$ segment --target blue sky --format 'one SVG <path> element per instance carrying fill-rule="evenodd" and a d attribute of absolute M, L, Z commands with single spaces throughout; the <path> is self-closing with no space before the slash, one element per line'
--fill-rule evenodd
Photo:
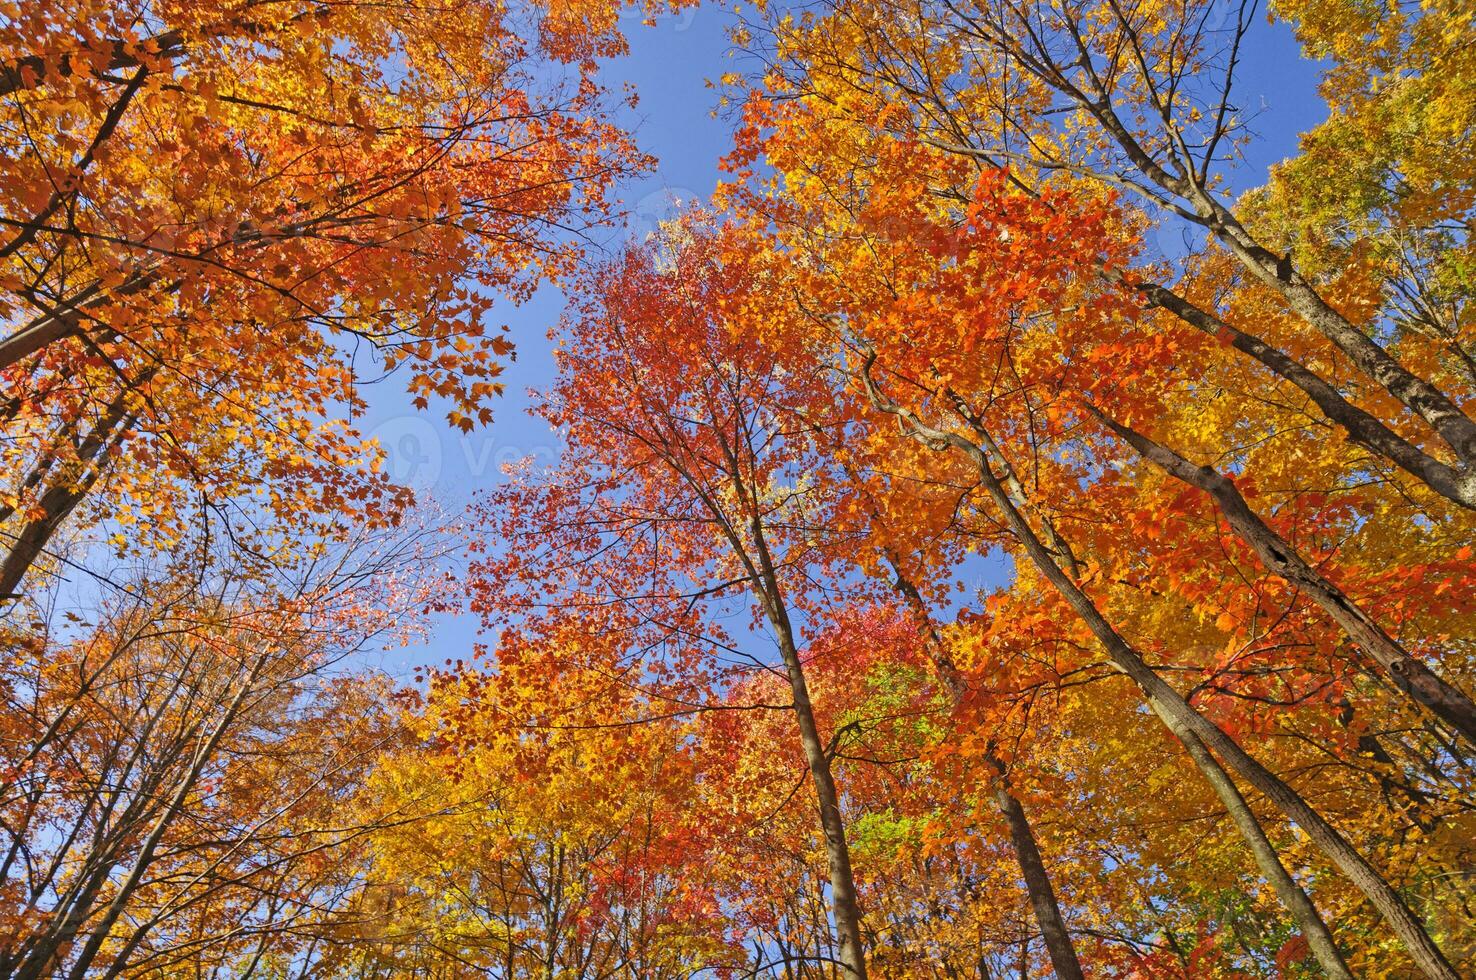
<path fill-rule="evenodd" d="M 655 229 L 656 223 L 674 214 L 680 203 L 709 198 L 719 178 L 718 159 L 727 151 L 729 126 L 711 114 L 717 96 L 704 81 L 725 71 L 729 46 L 722 30 L 728 16 L 715 9 L 694 9 L 661 18 L 650 28 L 631 13 L 623 26 L 633 42 L 631 55 L 611 62 L 603 78 L 612 91 L 629 82 L 639 92 L 639 108 L 622 115 L 621 124 L 634 131 L 641 148 L 659 158 L 657 169 L 618 188 L 628 227 L 607 233 L 602 247 L 612 250 Z M 553 365 L 547 333 L 563 311 L 564 297 L 558 289 L 546 288 L 524 306 L 501 305 L 494 313 L 512 326 L 519 356 L 505 377 L 508 393 L 495 407 L 497 418 L 491 427 L 463 437 L 446 426 L 433 405 L 428 412 L 414 412 L 393 379 L 371 391 L 371 411 L 364 429 L 378 436 L 390 455 L 390 473 L 419 487 L 429 487 L 448 507 L 464 503 L 475 491 L 494 484 L 502 464 L 530 455 L 541 458 L 554 451 L 553 440 L 543 426 L 526 416 L 526 391 L 552 379 Z"/>
<path fill-rule="evenodd" d="M 719 93 L 706 83 L 734 67 L 725 31 L 733 15 L 719 6 L 704 6 L 660 17 L 652 27 L 643 26 L 638 15 L 628 14 L 623 25 L 630 42 L 630 54 L 607 64 L 602 78 L 613 91 L 628 83 L 638 93 L 638 107 L 619 120 L 633 130 L 639 146 L 659 160 L 654 171 L 620 188 L 628 228 L 607 236 L 606 248 L 617 248 L 630 237 L 641 238 L 682 203 L 707 199 L 721 177 L 717 162 L 729 149 L 731 124 L 713 113 Z M 556 458 L 557 442 L 541 423 L 527 415 L 528 391 L 549 382 L 554 371 L 551 345 L 546 336 L 563 311 L 564 298 L 557 289 L 546 288 L 523 306 L 502 305 L 496 313 L 511 326 L 519 355 L 505 377 L 508 389 L 491 426 L 465 436 L 450 429 L 435 408 L 421 413 L 411 408 L 395 378 L 373 388 L 364 430 L 377 436 L 388 452 L 390 473 L 436 499 L 448 511 L 459 511 L 479 491 L 496 485 L 503 464 L 529 456 L 546 463 Z M 1326 108 L 1317 95 L 1318 67 L 1302 59 L 1287 27 L 1261 22 L 1256 25 L 1243 58 L 1239 97 L 1257 137 L 1247 149 L 1247 162 L 1234 175 L 1237 188 L 1261 184 L 1268 167 L 1296 151 L 1296 135 L 1323 120 Z M 406 680 L 414 664 L 467 656 L 477 631 L 471 617 L 442 617 L 425 647 L 385 652 L 380 665 Z"/>

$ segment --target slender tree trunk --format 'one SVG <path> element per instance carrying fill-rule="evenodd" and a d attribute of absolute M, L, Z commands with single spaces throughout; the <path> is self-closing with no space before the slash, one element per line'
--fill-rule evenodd
<path fill-rule="evenodd" d="M 1060 910 L 1051 880 L 1023 805 L 1009 790 L 1004 781 L 1003 766 L 999 765 L 1001 774 L 993 792 L 994 799 L 1009 827 L 1013 848 L 1024 879 L 1034 914 L 1057 977 L 1063 980 L 1085 980 L 1082 968 Z"/>
<path fill-rule="evenodd" d="M 1257 279 L 1280 294 L 1292 310 L 1318 332 L 1330 340 L 1365 375 L 1385 389 L 1435 430 L 1467 468 L 1476 465 L 1476 426 L 1446 394 L 1428 380 L 1417 375 L 1340 313 L 1297 271 L 1288 257 L 1278 256 L 1260 244 L 1229 209 L 1203 187 L 1196 187 L 1190 197 L 1208 227 Z"/>
<path fill-rule="evenodd" d="M 1141 144 L 1131 125 L 1121 119 L 1114 92 L 1102 87 L 1089 67 L 1084 90 L 1062 83 L 1063 76 L 1037 69 L 1032 72 L 1094 117 L 1141 175 L 1192 207 L 1174 209 L 1182 216 L 1201 225 L 1223 245 L 1255 279 L 1278 294 L 1303 321 L 1335 345 L 1356 368 L 1425 421 L 1451 449 L 1467 469 L 1476 464 L 1476 426 L 1446 394 L 1428 380 L 1416 374 L 1328 303 L 1312 284 L 1297 271 L 1289 255 L 1279 255 L 1264 246 L 1226 204 L 1217 199 L 1204 170 L 1194 160 L 1165 115 L 1171 164 L 1166 167 Z M 1134 46 L 1142 41 L 1137 29 L 1120 17 L 1119 23 Z M 1067 22 L 1079 45 L 1084 45 L 1077 22 Z M 1021 51 L 1007 39 L 1002 46 L 1018 59 Z"/>
<path fill-rule="evenodd" d="M 1203 773 L 1250 848 L 1257 865 L 1283 904 L 1292 914 L 1308 943 L 1312 953 L 1327 976 L 1336 980 L 1354 980 L 1325 922 L 1305 891 L 1292 877 L 1281 861 L 1278 853 L 1266 835 L 1264 829 L 1235 784 L 1198 737 L 1191 734 L 1181 741 L 1197 768 Z"/>
<path fill-rule="evenodd" d="M 38 505 L 42 515 L 27 522 L 13 538 L 11 546 L 0 563 L 0 603 L 19 597 L 18 586 L 41 555 L 59 527 L 88 493 L 102 472 L 102 466 L 91 466 L 73 485 L 61 482 L 49 488 L 42 496 Z"/>
<path fill-rule="evenodd" d="M 1013 848 L 1036 920 L 1056 974 L 1062 980 L 1085 980 L 1082 966 L 1064 921 L 1048 870 L 1024 807 L 1008 786 L 1006 765 L 991 752 L 987 760 L 998 776 L 990 794 L 1007 823 Z M 965 686 L 938 633 L 919 590 L 905 574 L 897 555 L 888 548 L 883 551 L 895 574 L 894 588 L 903 595 L 922 633 L 935 667 L 948 686 L 956 704 L 966 695 Z M 1054 542 L 1059 554 L 1071 555 L 1063 540 Z M 1023 496 L 1023 489 L 1016 484 L 1014 491 Z"/>
<path fill-rule="evenodd" d="M 24 491 L 35 490 L 53 470 L 57 471 L 38 502 L 40 515 L 27 521 L 10 540 L 10 546 L 0 562 L 0 604 L 17 597 L 20 584 L 58 529 L 95 484 L 107 467 L 109 454 L 116 449 L 135 422 L 137 416 L 128 412 L 129 401 L 134 389 L 152 379 L 157 369 L 150 368 L 118 393 L 89 433 L 77 441 L 75 432 L 63 436 L 63 442 L 71 442 L 75 460 L 62 460 L 59 466 L 56 454 L 38 462 L 23 484 Z M 0 510 L 0 521 L 8 518 L 13 511 L 8 508 Z"/>
<path fill-rule="evenodd" d="M 786 668 L 803 752 L 815 788 L 819 819 L 826 850 L 831 891 L 830 912 L 833 917 L 839 964 L 847 980 L 866 980 L 867 972 L 859 903 L 837 787 L 832 772 L 830 755 L 820 736 L 779 573 L 768 548 L 760 501 L 744 475 L 752 470 L 744 466 L 737 447 L 724 435 L 719 441 L 725 465 L 723 474 L 741 505 L 738 521 L 708 483 L 694 476 L 676 451 L 662 455 L 663 462 L 684 480 L 701 501 L 743 569 L 752 592 L 772 630 Z"/>
<path fill-rule="evenodd" d="M 831 770 L 830 757 L 819 733 L 792 627 L 786 609 L 776 596 L 766 596 L 768 589 L 756 589 L 776 637 L 791 687 L 794 712 L 799 726 L 802 746 L 815 789 L 828 862 L 832 905 L 840 964 L 846 977 L 862 980 L 867 976 L 860 922 L 859 904 L 836 784 Z M 760 551 L 761 565 L 768 566 L 766 552 Z"/>
<path fill-rule="evenodd" d="M 744 504 L 743 532 L 735 526 L 724 506 L 674 458 L 666 461 L 691 485 L 717 523 L 747 575 L 752 592 L 771 627 L 786 667 L 804 754 L 815 788 L 820 822 L 826 849 L 839 963 L 847 980 L 866 980 L 867 973 L 859 903 L 837 788 L 833 776 L 830 756 L 820 737 L 795 634 L 776 567 L 769 551 L 760 506 L 744 479 L 745 470 L 734 448 L 724 441 L 722 446 L 734 492 Z"/>
<path fill-rule="evenodd" d="M 70 296 L 57 302 L 54 309 L 40 315 L 15 332 L 0 339 L 0 371 L 8 368 L 62 340 L 79 335 L 85 330 L 84 323 L 94 318 L 94 312 L 116 298 L 138 294 L 160 283 L 158 272 L 140 272 L 132 275 L 123 284 L 106 291 L 97 282 L 87 286 Z M 98 332 L 106 337 L 111 334 L 104 328 Z M 172 292 L 178 286 L 166 286 Z"/>

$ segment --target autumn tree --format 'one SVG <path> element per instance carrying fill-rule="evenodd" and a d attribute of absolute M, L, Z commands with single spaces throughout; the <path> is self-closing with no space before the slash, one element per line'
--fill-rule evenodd
<path fill-rule="evenodd" d="M 477 567 L 474 602 L 494 624 L 547 607 L 627 605 L 638 631 L 627 647 L 661 651 L 660 665 L 642 665 L 641 671 L 710 685 L 731 672 L 775 670 L 752 646 L 765 633 L 777 651 L 824 836 L 838 959 L 845 975 L 865 976 L 861 923 L 845 831 L 844 800 L 831 772 L 831 737 L 816 724 L 802 653 L 809 624 L 823 622 L 834 603 L 852 597 L 845 575 L 851 528 L 834 512 L 815 435 L 846 420 L 811 416 L 810 386 L 823 380 L 826 364 L 781 363 L 744 321 L 724 314 L 747 305 L 782 311 L 742 268 L 728 264 L 697 234 L 688 248 L 631 250 L 612 267 L 593 273 L 560 341 L 560 378 L 539 411 L 568 441 L 559 466 L 550 472 L 524 472 L 509 489 L 492 494 L 485 510 L 494 553 Z M 723 620 L 747 608 L 763 631 L 733 630 Z"/>
<path fill-rule="evenodd" d="M 363 803 L 376 812 L 414 812 L 426 815 L 372 835 L 360 889 L 324 936 L 336 951 L 331 960 L 346 977 L 392 970 L 448 976 L 687 977 L 703 970 L 725 971 L 743 960 L 728 934 L 712 879 L 697 873 L 711 847 L 694 762 L 691 718 L 625 680 L 617 670 L 621 632 L 599 616 L 570 616 L 543 639 L 504 634 L 496 649 L 496 671 L 471 664 L 433 669 L 425 698 L 406 702 L 407 726 L 416 736 L 385 756 L 361 789 Z"/>
<path fill-rule="evenodd" d="M 353 424 L 365 406 L 359 383 L 398 369 L 417 405 L 441 400 L 462 429 L 486 422 L 512 342 L 489 319 L 494 296 L 517 301 L 542 281 L 570 271 L 578 229 L 609 219 L 611 181 L 646 162 L 620 131 L 601 119 L 607 101 L 593 79 L 594 58 L 621 50 L 616 5 L 277 5 L 228 3 L 12 5 L 0 13 L 0 143 L 4 337 L 0 341 L 7 480 L 0 497 L 6 543 L 0 563 L 0 592 L 13 594 L 64 524 L 107 520 L 114 549 L 168 547 L 202 519 L 260 552 L 335 533 L 336 521 L 392 521 L 407 499 L 378 472 L 380 452 Z M 292 517 L 305 524 L 291 535 L 253 534 L 253 528 Z"/>
<path fill-rule="evenodd" d="M 247 972 L 294 954 L 303 926 L 354 891 L 344 858 L 375 828 L 404 817 L 403 811 L 349 816 L 340 805 L 402 735 L 395 719 L 381 710 L 384 685 L 369 674 L 342 672 L 348 659 L 413 628 L 419 585 L 437 555 L 430 536 L 370 534 L 325 553 L 302 579 L 272 578 L 219 566 L 203 581 L 187 555 L 171 566 L 135 576 L 89 611 L 80 603 L 51 637 L 15 636 L 4 677 L 3 881 L 5 936 L 0 955 L 7 976 L 98 976 L 237 968 Z"/>
<path fill-rule="evenodd" d="M 1212 4 L 1157 20 L 1149 8 L 1104 10 L 1101 24 L 1091 23 L 1093 5 L 1044 5 L 1047 27 L 1038 36 L 1022 27 L 1036 8 L 1021 3 L 971 17 L 962 12 L 841 6 L 832 17 L 774 26 L 780 59 L 764 81 L 775 93 L 827 108 L 805 116 L 811 124 L 826 127 L 841 149 L 833 162 L 860 174 L 873 168 L 867 149 L 878 132 L 931 146 L 968 163 L 931 190 L 962 201 L 957 174 L 1008 165 L 1014 182 L 1030 191 L 1050 177 L 1076 180 L 1118 194 L 1117 204 L 1135 214 L 1136 235 L 1151 223 L 1182 221 L 1210 229 L 1209 248 L 1172 266 L 1140 264 L 1128 272 L 1102 267 L 1100 276 L 1124 276 L 1173 337 L 1154 353 L 1183 365 L 1198 344 L 1180 338 L 1188 327 L 1258 358 L 1303 392 L 1278 421 L 1283 433 L 1304 422 L 1312 404 L 1343 426 L 1355 445 L 1345 452 L 1339 479 L 1357 482 L 1369 466 L 1369 450 L 1417 473 L 1428 462 L 1443 474 L 1436 489 L 1459 505 L 1462 471 L 1423 455 L 1418 467 L 1378 433 L 1403 432 L 1399 407 L 1356 407 L 1317 375 L 1325 351 L 1304 352 L 1295 325 L 1339 332 L 1351 367 L 1368 373 L 1387 356 L 1374 340 L 1353 338 L 1345 316 L 1311 312 L 1326 305 L 1312 285 L 1280 282 L 1290 259 L 1236 250 L 1224 236 L 1252 236 L 1221 202 L 1229 154 L 1244 126 L 1233 105 L 1239 51 L 1252 24 L 1244 6 Z M 1239 535 L 1278 573 L 1309 589 L 1349 636 L 1382 665 L 1397 685 L 1468 738 L 1476 721 L 1472 698 L 1412 655 L 1337 585 L 1309 572 L 1315 564 L 1231 499 L 1223 486 L 1187 467 L 1170 467 L 1175 475 L 1212 494 Z M 1418 289 L 1387 263 L 1377 275 L 1368 263 L 1353 262 L 1319 288 L 1360 312 L 1359 329 L 1376 334 L 1380 316 L 1399 318 L 1403 294 Z M 1385 59 L 1426 57 L 1459 30 L 1450 13 L 1433 9 L 1411 34 L 1420 54 L 1393 43 Z M 1268 194 L 1286 207 L 1285 177 L 1277 176 L 1270 191 L 1249 195 L 1242 207 L 1248 223 L 1266 221 Z M 886 33 L 892 24 L 941 18 L 926 45 Z M 1397 334 L 1392 350 L 1423 359 L 1430 332 L 1412 328 Z M 1080 49 L 1107 64 L 1100 78 L 1077 78 L 1070 67 Z M 803 156 L 805 141 L 780 133 L 766 145 L 782 159 Z M 926 64 L 958 65 L 958 76 L 946 86 L 926 84 Z M 1461 372 L 1440 374 L 1444 404 L 1461 402 Z M 1468 533 L 1469 515 L 1447 510 L 1440 518 L 1460 541 Z M 1444 216 L 1465 201 L 1456 180 L 1436 209 Z M 1400 164 L 1392 160 L 1364 172 L 1363 180 L 1392 179 Z M 1378 213 L 1362 225 L 1368 241 L 1402 233 L 1376 229 Z M 1451 262 L 1459 263 L 1462 245 L 1436 233 Z M 1251 334 L 1277 324 L 1273 347 Z M 1337 11 L 1320 11 L 1316 22 L 1335 24 Z M 1242 284 L 1245 261 L 1262 270 Z M 1267 261 L 1277 269 L 1270 284 L 1261 281 Z M 1074 122 L 1060 131 L 1053 120 L 1064 114 Z M 1382 28 L 1396 35 L 1403 21 L 1395 18 Z M 1169 288 L 1146 280 L 1149 274 L 1172 281 Z M 1134 404 L 1137 414 L 1161 409 Z"/>

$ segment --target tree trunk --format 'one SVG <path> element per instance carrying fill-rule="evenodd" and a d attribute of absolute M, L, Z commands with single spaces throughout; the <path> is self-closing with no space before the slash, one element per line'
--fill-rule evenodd
<path fill-rule="evenodd" d="M 789 616 L 779 576 L 770 553 L 758 503 L 750 495 L 743 481 L 744 470 L 731 448 L 725 446 L 735 492 L 747 504 L 745 522 L 752 549 L 751 553 L 721 505 L 690 481 L 720 525 L 737 558 L 748 573 L 751 589 L 772 629 L 784 661 L 793 699 L 793 708 L 800 730 L 802 748 L 814 785 L 827 857 L 839 963 L 847 980 L 866 980 L 867 975 L 859 903 L 839 799 L 826 746 L 821 741 L 792 623 Z"/>
<path fill-rule="evenodd" d="M 1051 880 L 1025 809 L 1008 787 L 1006 766 L 990 752 L 988 761 L 998 774 L 991 795 L 1009 827 L 1012 845 L 1037 923 L 1057 976 L 1063 980 L 1085 980 L 1081 964 L 1065 924 Z M 883 552 L 895 574 L 894 586 L 904 597 L 923 635 L 936 669 L 949 688 L 957 704 L 966 694 L 965 686 L 945 648 L 916 585 L 905 575 L 898 557 L 890 548 L 884 548 Z M 1071 555 L 1064 541 L 1056 541 L 1058 554 Z M 1023 488 L 1013 488 L 1023 496 Z"/>
<path fill-rule="evenodd" d="M 1288 257 L 1278 256 L 1257 242 L 1232 211 L 1201 186 L 1190 197 L 1210 230 L 1258 280 L 1281 295 L 1291 309 L 1319 333 L 1332 342 L 1365 375 L 1377 383 L 1427 423 L 1441 437 L 1467 468 L 1476 465 L 1476 423 L 1466 416 L 1450 397 L 1425 378 L 1418 376 L 1339 312 L 1297 271 Z"/>
<path fill-rule="evenodd" d="M 863 980 L 867 977 L 860 926 L 859 904 L 839 800 L 826 747 L 821 740 L 791 624 L 784 606 L 756 586 L 756 590 L 775 634 L 791 687 L 794 711 L 800 730 L 801 742 L 816 793 L 820 821 L 828 859 L 832 906 L 840 965 L 848 980 Z M 761 565 L 768 566 L 766 551 L 760 551 Z"/>
<path fill-rule="evenodd" d="M 1371 414 L 1347 401 L 1332 385 L 1296 360 L 1257 337 L 1237 329 L 1218 317 L 1196 306 L 1166 287 L 1152 282 L 1133 282 L 1126 284 L 1141 293 L 1150 304 L 1167 310 L 1184 322 L 1209 335 L 1223 339 L 1305 393 L 1328 419 L 1345 430 L 1351 440 L 1389 461 L 1418 479 L 1434 492 L 1465 509 L 1476 509 L 1476 475 L 1436 459 L 1403 438 Z"/>
<path fill-rule="evenodd" d="M 1336 980 L 1354 980 L 1325 922 L 1305 891 L 1289 874 L 1254 813 L 1233 781 L 1196 736 L 1190 734 L 1181 741 L 1197 768 L 1203 773 L 1249 846 L 1257 865 L 1283 904 L 1292 914 L 1308 943 L 1312 953 L 1327 976 Z"/>
<path fill-rule="evenodd" d="M 1084 974 L 1069 934 L 1065 926 L 1051 881 L 1031 826 L 1022 804 L 1006 787 L 1001 765 L 1001 775 L 992 794 L 1010 829 L 1011 839 L 1037 922 L 1057 976 L 1063 980 L 1084 980 Z"/>

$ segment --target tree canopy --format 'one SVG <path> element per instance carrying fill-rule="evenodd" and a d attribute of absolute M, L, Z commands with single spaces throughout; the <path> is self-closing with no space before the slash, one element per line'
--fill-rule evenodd
<path fill-rule="evenodd" d="M 640 238 L 621 237 L 625 188 L 655 165 L 608 74 L 634 24 L 687 3 L 192 0 L 0 0 L 0 838 L 0 977 L 486 977 L 539 980 L 1463 977 L 1476 968 L 1476 13 L 1457 0 L 1385 5 L 1343 0 L 821 0 L 794 10 L 738 0 L 720 8 L 742 71 L 711 70 L 731 134 L 718 190 Z M 363 420 L 387 389 L 459 434 L 491 426 L 521 342 L 506 312 L 552 286 L 567 303 L 548 335 L 556 372 L 532 394 L 532 417 L 559 439 L 557 458 L 513 463 L 464 509 L 398 482 Z M 1278 28 L 1320 72 L 1325 117 L 1264 173 L 1243 162 L 1266 137 L 1245 99 L 1245 63 Z"/>

